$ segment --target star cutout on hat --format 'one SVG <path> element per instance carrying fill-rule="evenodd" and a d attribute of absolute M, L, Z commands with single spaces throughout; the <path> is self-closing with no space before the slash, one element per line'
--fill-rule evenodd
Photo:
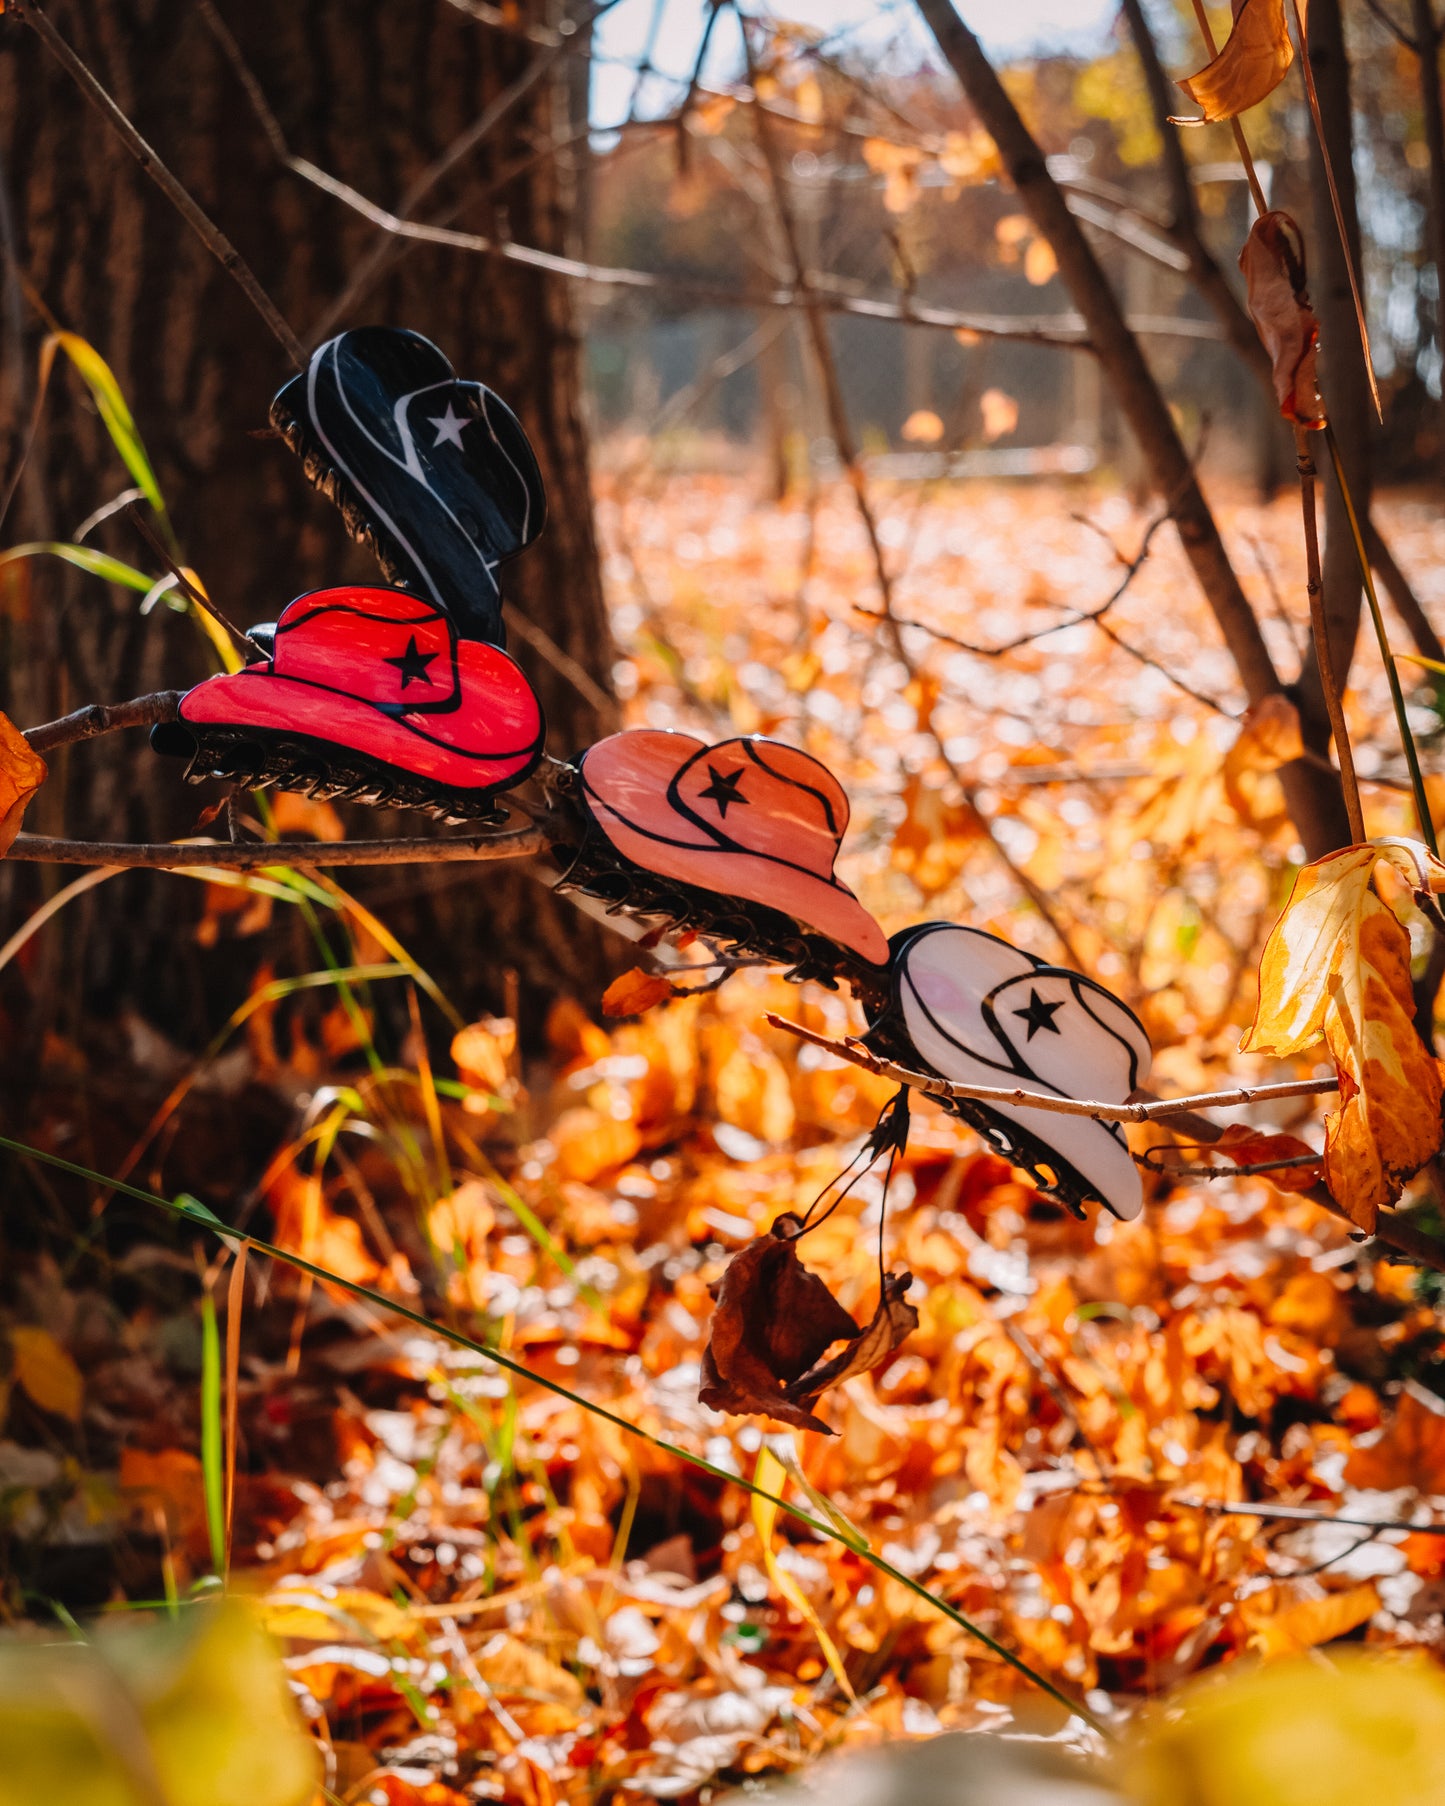
<path fill-rule="evenodd" d="M 430 685 L 435 684 L 428 674 L 428 668 L 438 655 L 434 653 L 421 653 L 415 634 L 411 634 L 404 654 L 384 660 L 399 670 L 403 693 L 414 679 Z"/>
<path fill-rule="evenodd" d="M 740 783 L 743 772 L 743 767 L 730 774 L 723 774 L 709 762 L 708 767 L 711 783 L 699 793 L 700 797 L 716 802 L 720 817 L 725 819 L 728 807 L 733 804 L 747 805 L 750 800 L 740 793 Z"/>
<path fill-rule="evenodd" d="M 449 442 L 462 450 L 462 432 L 470 420 L 457 416 L 449 400 L 444 416 L 438 417 L 429 417 L 429 422 L 436 430 L 436 437 L 433 444 L 433 449 Z"/>
<path fill-rule="evenodd" d="M 1031 1041 L 1037 1031 L 1044 1030 L 1058 1035 L 1062 1032 L 1053 1020 L 1054 1016 L 1063 1006 L 1063 999 L 1050 1003 L 1041 999 L 1036 989 L 1031 987 L 1029 1005 L 1011 1013 L 1028 1023 L 1027 1041 Z"/>

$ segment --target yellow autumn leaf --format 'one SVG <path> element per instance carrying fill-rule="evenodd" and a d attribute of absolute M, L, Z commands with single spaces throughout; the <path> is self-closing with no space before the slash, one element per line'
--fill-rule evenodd
<path fill-rule="evenodd" d="M 1341 1108 L 1327 1115 L 1323 1173 L 1329 1191 L 1362 1229 L 1373 1231 L 1379 1207 L 1395 1202 L 1406 1180 L 1440 1149 L 1441 1133 L 1441 1069 L 1414 1029 L 1408 933 L 1382 903 L 1367 893 L 1357 934 L 1343 937 L 1336 956 L 1336 978 L 1325 1017 L 1325 1037 L 1341 1081 Z"/>
<path fill-rule="evenodd" d="M 1293 62 L 1294 52 L 1286 19 L 1285 0 L 1245 0 L 1238 6 L 1229 37 L 1220 53 L 1204 68 L 1178 84 L 1202 109 L 1202 119 L 1183 123 L 1203 123 L 1230 119 L 1260 103 L 1279 85 Z"/>
<path fill-rule="evenodd" d="M 7 852 L 21 828 L 26 807 L 47 776 L 47 763 L 32 750 L 22 734 L 4 714 L 0 712 L 0 858 Z"/>
<path fill-rule="evenodd" d="M 1304 868 L 1264 950 L 1256 1019 L 1243 1048 L 1283 1056 L 1301 1052 L 1324 1038 L 1339 1075 L 1342 1104 L 1326 1118 L 1325 1180 L 1332 1194 L 1360 1227 L 1372 1232 L 1379 1208 L 1396 1200 L 1405 1181 L 1439 1150 L 1441 1139 L 1442 1075 L 1414 1028 L 1407 933 L 1391 911 L 1368 889 L 1377 866 L 1384 862 L 1399 871 L 1415 890 L 1441 888 L 1445 869 L 1419 842 L 1389 839 L 1348 848 Z"/>
<path fill-rule="evenodd" d="M 35 1404 L 47 1411 L 73 1422 L 79 1422 L 83 1400 L 83 1378 L 74 1360 L 49 1331 L 35 1326 L 17 1326 L 10 1331 L 14 1378 Z"/>
<path fill-rule="evenodd" d="M 1284 1058 L 1312 1047 L 1322 1038 L 1336 948 L 1343 934 L 1356 933 L 1375 865 L 1383 861 L 1397 868 L 1415 890 L 1445 888 L 1445 866 L 1417 841 L 1385 838 L 1338 851 L 1302 868 L 1297 878 L 1291 896 L 1267 943 L 1261 963 L 1259 1000 L 1254 1023 L 1241 1048 Z"/>
<path fill-rule="evenodd" d="M 771 1498 L 764 1498 L 755 1493 L 752 1499 L 752 1520 L 760 1542 L 770 1585 L 809 1626 L 840 1689 L 850 1702 L 856 1702 L 856 1696 L 836 1646 L 795 1577 L 780 1566 L 774 1536 L 779 1507 Z M 753 1484 L 777 1498 L 787 1477 L 784 1466 L 765 1443 L 759 1453 Z"/>

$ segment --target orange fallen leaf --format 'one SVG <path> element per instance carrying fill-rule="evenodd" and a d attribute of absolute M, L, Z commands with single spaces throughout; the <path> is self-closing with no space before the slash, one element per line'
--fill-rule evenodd
<path fill-rule="evenodd" d="M 674 995 L 672 985 L 664 978 L 634 966 L 612 982 L 604 993 L 601 1004 L 603 1014 L 611 1018 L 637 1016 Z"/>
<path fill-rule="evenodd" d="M 83 1401 L 84 1384 L 80 1370 L 72 1357 L 48 1330 L 34 1326 L 16 1326 L 10 1330 L 14 1378 L 35 1404 L 47 1411 L 73 1422 L 79 1422 Z"/>
<path fill-rule="evenodd" d="M 1177 84 L 1203 109 L 1199 120 L 1180 120 L 1175 123 L 1198 124 L 1230 119 L 1260 103 L 1279 85 L 1293 62 L 1294 51 L 1287 27 L 1285 0 L 1244 0 L 1235 6 L 1234 22 L 1225 45 L 1207 66 Z"/>
<path fill-rule="evenodd" d="M 1281 415 L 1287 420 L 1311 428 L 1324 427 L 1326 418 L 1317 378 L 1319 325 L 1307 294 L 1303 237 L 1296 222 L 1287 213 L 1272 211 L 1255 220 L 1238 261 L 1246 281 L 1248 311 L 1270 356 L 1274 386 Z"/>
<path fill-rule="evenodd" d="M 1346 1483 L 1354 1487 L 1382 1491 L 1408 1488 L 1431 1494 L 1445 1491 L 1445 1407 L 1410 1385 L 1402 1391 L 1388 1427 L 1369 1444 L 1354 1447 L 1345 1470 Z"/>
<path fill-rule="evenodd" d="M 1320 1181 L 1322 1155 L 1303 1141 L 1289 1134 L 1267 1134 L 1236 1123 L 1227 1127 L 1215 1146 L 1238 1166 L 1250 1166 L 1300 1156 L 1300 1164 L 1279 1169 L 1266 1175 L 1272 1184 L 1282 1191 L 1305 1192 Z"/>
<path fill-rule="evenodd" d="M 26 807 L 47 776 L 48 768 L 45 761 L 31 749 L 24 737 L 7 716 L 0 712 L 0 858 L 7 852 L 21 828 Z"/>

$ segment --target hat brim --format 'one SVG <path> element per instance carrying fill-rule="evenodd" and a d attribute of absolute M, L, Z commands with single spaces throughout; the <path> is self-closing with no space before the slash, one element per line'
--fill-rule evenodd
<path fill-rule="evenodd" d="M 508 719 L 498 722 L 494 745 L 454 746 L 432 732 L 437 717 L 422 717 L 428 726 L 400 719 L 346 693 L 257 670 L 209 679 L 183 698 L 180 720 L 197 726 L 216 725 L 303 736 L 341 746 L 392 767 L 458 791 L 477 792 L 518 783 L 535 768 L 541 757 L 544 734 L 540 708 L 518 672 L 522 688 L 509 697 Z"/>
<path fill-rule="evenodd" d="M 888 943 L 879 924 L 850 891 L 839 882 L 829 882 L 762 856 L 728 848 L 676 845 L 632 825 L 591 788 L 587 797 L 594 819 L 615 849 L 643 869 L 722 895 L 732 895 L 778 910 L 876 965 L 887 964 Z"/>

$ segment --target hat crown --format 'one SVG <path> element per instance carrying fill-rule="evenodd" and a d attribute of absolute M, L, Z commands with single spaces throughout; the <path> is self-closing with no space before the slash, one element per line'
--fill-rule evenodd
<path fill-rule="evenodd" d="M 669 800 L 708 835 L 744 850 L 782 860 L 824 880 L 832 879 L 834 861 L 848 822 L 848 800 L 834 776 L 813 756 L 777 741 L 749 735 L 699 750 L 676 774 L 669 788 Z"/>
<path fill-rule="evenodd" d="M 458 698 L 454 627 L 442 610 L 400 591 L 346 587 L 311 593 L 291 602 L 276 625 L 271 666 L 276 675 L 343 691 L 392 712 L 421 713 L 454 708 Z"/>
<path fill-rule="evenodd" d="M 950 925 L 916 934 L 899 952 L 899 973 L 905 1019 L 912 1037 L 927 1040 L 930 1059 L 946 1077 L 966 1075 L 947 1071 L 951 1049 L 971 1073 L 976 1060 L 998 1069 L 1000 1087 L 1017 1083 L 1071 1097 L 1114 1103 L 1124 1102 L 1145 1076 L 1153 1053 L 1140 1023 L 1118 998 L 1082 975 L 1043 963 L 982 931 Z"/>

